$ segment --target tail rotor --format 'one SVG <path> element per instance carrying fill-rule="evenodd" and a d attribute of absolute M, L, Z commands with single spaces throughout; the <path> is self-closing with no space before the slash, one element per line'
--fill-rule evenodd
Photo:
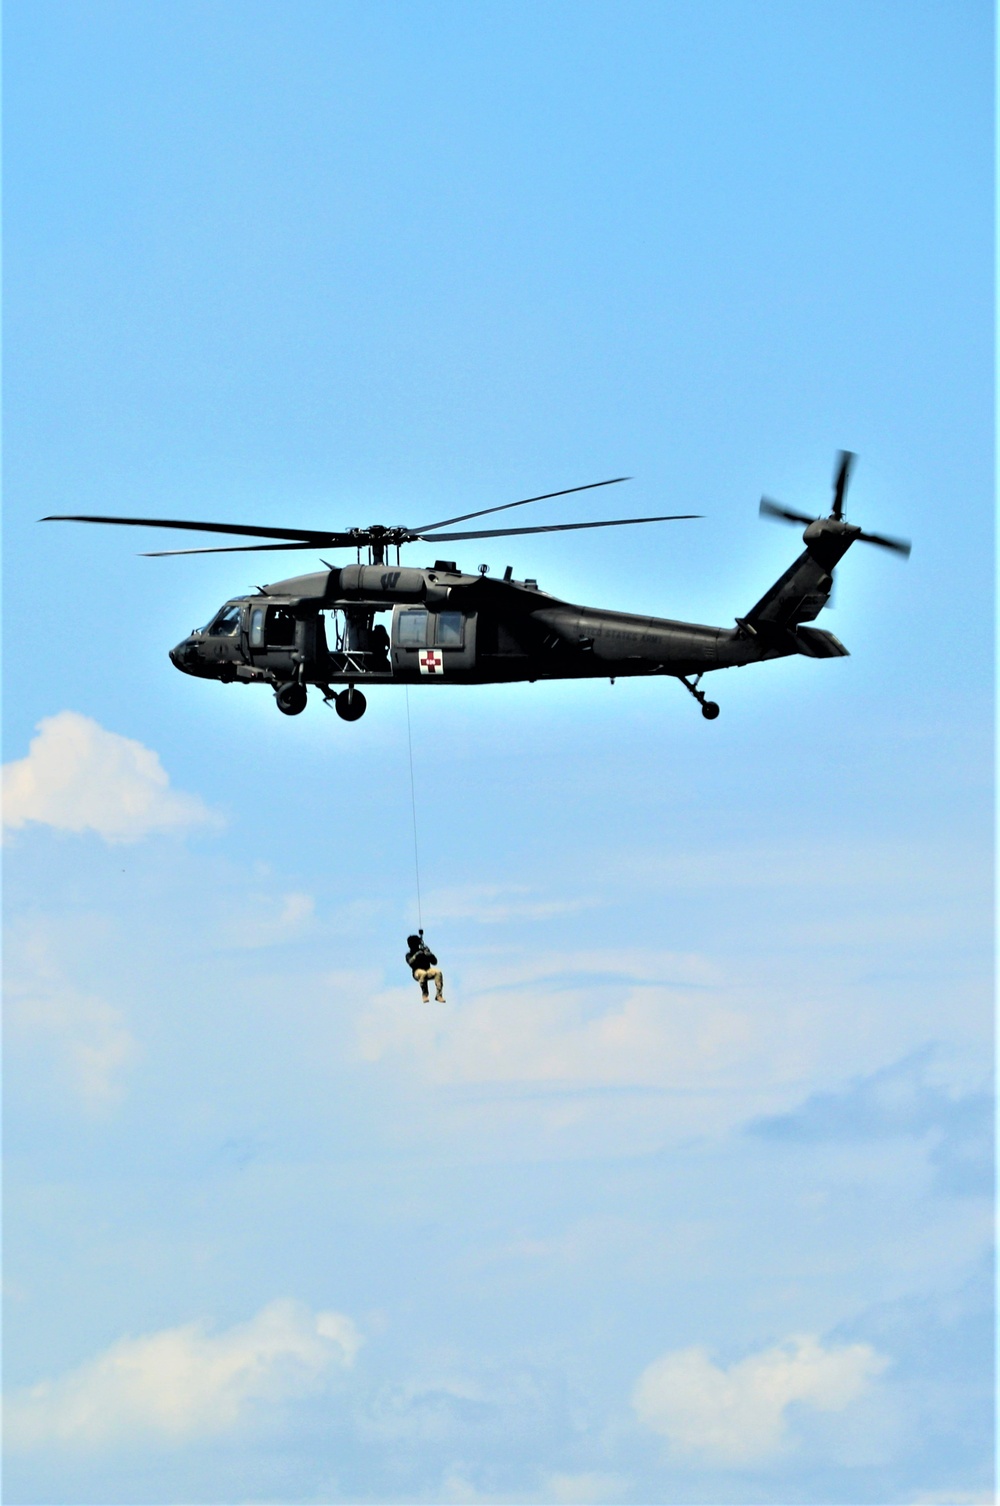
<path fill-rule="evenodd" d="M 842 519 L 844 497 L 855 458 L 854 452 L 840 451 L 838 459 L 838 464 L 834 482 L 834 498 L 831 516 L 839 520 Z"/>
<path fill-rule="evenodd" d="M 843 517 L 845 496 L 856 457 L 853 452 L 840 451 L 834 478 L 834 493 L 831 511 L 827 518 L 816 518 L 786 507 L 765 497 L 760 500 L 760 515 L 787 522 L 805 524 L 807 529 L 822 527 L 822 532 L 835 531 L 839 533 L 841 529 L 829 530 L 829 523 L 839 524 L 852 542 L 856 539 L 872 543 L 907 557 L 911 551 L 910 541 L 889 536 L 863 531 L 846 522 Z M 810 536 L 807 532 L 807 542 Z"/>

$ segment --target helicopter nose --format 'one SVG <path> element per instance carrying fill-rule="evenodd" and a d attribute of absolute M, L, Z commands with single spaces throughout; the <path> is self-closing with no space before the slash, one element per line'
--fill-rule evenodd
<path fill-rule="evenodd" d="M 193 672 L 193 666 L 198 657 L 197 650 L 191 640 L 187 638 L 169 651 L 169 657 L 174 666 L 183 672 L 189 673 Z"/>

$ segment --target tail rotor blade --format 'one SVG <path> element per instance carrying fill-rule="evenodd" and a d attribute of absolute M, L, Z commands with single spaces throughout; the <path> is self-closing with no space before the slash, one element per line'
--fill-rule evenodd
<path fill-rule="evenodd" d="M 863 540 L 902 554 L 905 558 L 911 554 L 911 541 L 866 532 L 861 532 L 858 537 Z"/>
<path fill-rule="evenodd" d="M 818 530 L 836 536 L 846 536 L 849 542 L 858 539 L 875 544 L 908 557 L 911 551 L 910 541 L 889 536 L 857 530 L 843 519 L 844 501 L 856 457 L 854 453 L 846 450 L 839 453 L 834 479 L 834 496 L 831 512 L 827 520 L 812 518 L 795 510 L 787 508 L 765 497 L 760 500 L 760 515 L 789 522 L 804 524 L 830 522 L 836 522 L 840 527 Z"/>
<path fill-rule="evenodd" d="M 834 489 L 834 499 L 831 515 L 838 520 L 842 518 L 845 493 L 856 456 L 853 452 L 841 451 L 839 455 L 838 466 L 835 476 Z"/>
<path fill-rule="evenodd" d="M 794 523 L 802 523 L 807 525 L 815 521 L 813 517 L 788 509 L 765 497 L 761 499 L 759 512 L 761 516 L 773 517 L 782 520 Z"/>

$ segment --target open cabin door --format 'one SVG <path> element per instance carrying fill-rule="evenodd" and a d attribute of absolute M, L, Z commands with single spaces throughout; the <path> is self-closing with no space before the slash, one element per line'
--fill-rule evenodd
<path fill-rule="evenodd" d="M 390 644 L 389 632 L 380 619 L 383 614 L 369 606 L 348 606 L 325 610 L 321 615 L 325 639 L 326 671 L 331 677 L 356 675 L 360 678 L 391 674 L 389 650 Z"/>

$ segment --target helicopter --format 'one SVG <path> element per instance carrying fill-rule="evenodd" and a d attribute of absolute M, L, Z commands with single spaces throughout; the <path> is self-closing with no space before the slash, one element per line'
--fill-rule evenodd
<path fill-rule="evenodd" d="M 266 543 L 149 552 L 146 557 L 228 552 L 354 549 L 357 562 L 283 579 L 227 601 L 202 629 L 194 630 L 168 653 L 176 668 L 189 675 L 230 683 L 269 685 L 281 713 L 293 717 L 305 710 L 310 685 L 348 722 L 359 720 L 367 705 L 362 685 L 431 683 L 478 684 L 564 679 L 664 676 L 674 678 L 695 698 L 708 721 L 719 716 L 719 706 L 700 687 L 706 673 L 797 654 L 820 660 L 849 654 L 833 633 L 809 625 L 829 601 L 835 566 L 858 539 L 908 556 L 909 542 L 865 531 L 844 519 L 844 499 L 855 455 L 841 450 L 835 467 L 833 504 L 828 516 L 812 517 L 762 497 L 760 514 L 804 526 L 804 551 L 749 611 L 725 628 L 574 605 L 540 590 L 536 579 L 513 580 L 511 566 L 497 579 L 484 564 L 475 575 L 462 572 L 453 560 L 438 559 L 428 568 L 402 566 L 400 549 L 415 542 L 442 543 L 684 520 L 701 515 L 683 514 L 455 532 L 451 526 L 532 503 L 630 480 L 622 476 L 511 502 L 416 527 L 374 525 L 333 532 L 172 519 L 54 514 L 40 521 L 65 521 L 177 529 L 267 539 Z M 377 619 L 388 613 L 388 629 Z"/>

